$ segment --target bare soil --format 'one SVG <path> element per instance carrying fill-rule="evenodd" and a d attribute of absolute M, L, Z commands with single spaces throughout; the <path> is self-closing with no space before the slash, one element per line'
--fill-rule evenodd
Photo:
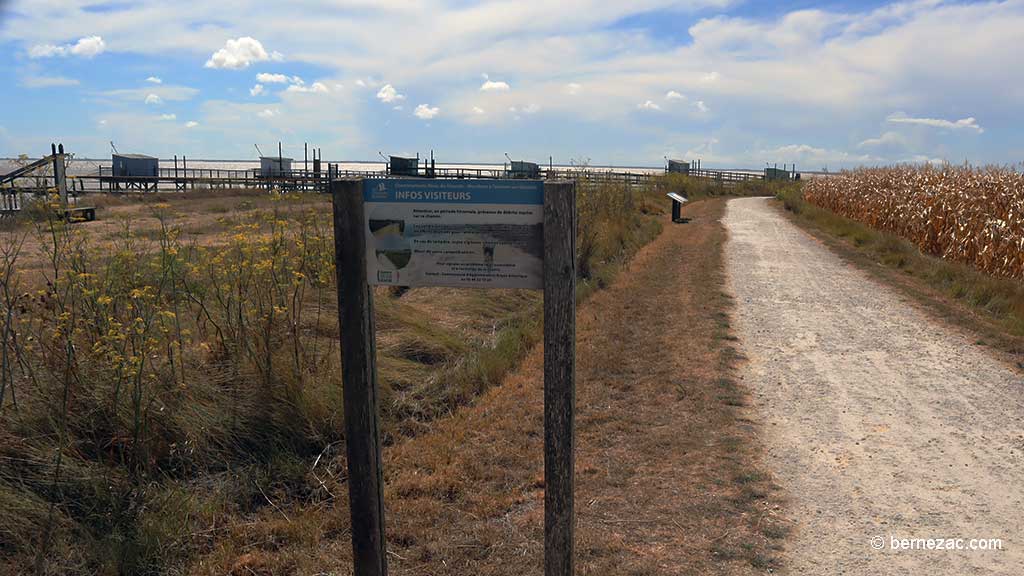
<path fill-rule="evenodd" d="M 907 298 L 834 255 L 817 240 L 794 226 L 763 199 L 731 200 L 725 220 L 730 236 L 726 251 L 730 290 L 736 295 L 736 325 L 745 357 L 741 380 L 756 393 L 750 416 L 763 425 L 769 465 L 791 501 L 789 512 L 797 528 L 785 558 L 786 572 L 794 574 L 1019 574 L 1024 562 L 1024 514 L 1024 436 L 1020 424 L 1024 406 L 1024 376 L 1002 356 L 984 347 L 971 335 L 929 316 Z M 892 550 L 892 538 L 903 539 L 980 539 L 1002 539 L 1002 551 Z"/>

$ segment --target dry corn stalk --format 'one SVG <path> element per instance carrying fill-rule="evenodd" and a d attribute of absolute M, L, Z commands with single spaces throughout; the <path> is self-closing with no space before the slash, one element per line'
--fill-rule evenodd
<path fill-rule="evenodd" d="M 919 167 L 905 166 L 847 171 L 835 176 L 811 179 L 805 186 L 804 196 L 807 201 L 880 230 L 896 234 L 914 243 L 924 252 L 965 263 L 991 274 L 1024 279 L 1024 175 L 1011 169 L 996 167 L 979 168 L 945 165 Z"/>

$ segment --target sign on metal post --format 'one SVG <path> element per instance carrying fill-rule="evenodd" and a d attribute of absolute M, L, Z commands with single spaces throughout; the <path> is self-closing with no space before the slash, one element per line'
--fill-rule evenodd
<path fill-rule="evenodd" d="M 688 199 L 674 192 L 670 192 L 666 194 L 672 201 L 672 222 L 679 223 L 683 222 L 681 215 L 681 208 L 684 203 L 688 202 Z"/>
<path fill-rule="evenodd" d="M 545 509 L 545 576 L 571 576 L 574 565 L 574 510 L 575 236 L 575 183 L 528 180 L 430 180 L 390 178 L 332 181 L 345 412 L 354 567 L 356 576 L 384 576 L 387 572 L 373 310 L 373 285 L 544 289 Z"/>

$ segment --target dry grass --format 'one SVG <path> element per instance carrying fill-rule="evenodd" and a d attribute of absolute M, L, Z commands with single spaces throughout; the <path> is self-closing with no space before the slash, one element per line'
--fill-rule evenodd
<path fill-rule="evenodd" d="M 812 179 L 804 187 L 805 201 L 879 230 L 892 233 L 911 242 L 923 252 L 970 265 L 985 273 L 1024 280 L 1024 173 L 999 167 L 940 166 L 926 165 L 854 170 L 830 177 Z"/>
<path fill-rule="evenodd" d="M 732 182 L 718 181 L 705 178 L 698 178 L 679 173 L 666 173 L 657 177 L 654 182 L 654 186 L 662 195 L 671 192 L 676 192 L 691 200 L 720 197 L 769 196 L 774 196 L 781 190 L 793 185 L 782 181 L 768 181 L 757 179 L 739 182 Z"/>
<path fill-rule="evenodd" d="M 49 219 L 6 226 L 2 237 L 0 320 L 3 383 L 0 402 L 0 526 L 18 526 L 17 530 L 0 529 L 0 573 L 77 574 L 171 574 L 226 547 L 240 532 L 276 548 L 345 529 L 333 516 L 315 524 L 292 523 L 295 509 L 332 509 L 344 469 L 336 306 L 328 199 L 313 195 L 279 197 L 227 194 L 213 197 L 116 198 L 101 210 L 101 222 L 70 226 Z M 382 288 L 377 294 L 384 429 L 389 443 L 430 432 L 441 417 L 454 413 L 501 380 L 538 340 L 538 292 L 414 289 L 401 294 Z M 579 282 L 584 291 L 601 286 L 660 226 L 651 217 L 660 207 L 638 208 L 650 192 L 597 188 L 581 192 L 581 205 L 590 207 L 580 228 L 598 231 L 584 265 L 592 274 Z M 266 513 L 276 522 L 252 527 L 246 519 Z"/>
<path fill-rule="evenodd" d="M 757 574 L 778 566 L 786 525 L 780 516 L 778 492 L 760 463 L 755 425 L 744 415 L 749 393 L 734 377 L 733 366 L 739 359 L 729 343 L 729 298 L 721 292 L 724 231 L 719 222 L 725 202 L 711 199 L 685 208 L 694 223 L 672 227 L 642 250 L 616 282 L 587 301 L 578 312 L 577 455 L 578 574 Z M 473 405 L 435 423 L 429 432 L 385 449 L 385 472 L 390 571 L 395 574 L 458 574 L 501 575 L 543 572 L 543 453 L 542 350 L 536 347 L 502 385 L 485 392 Z M 333 500 L 287 509 L 288 517 L 266 507 L 246 522 L 231 527 L 212 552 L 191 568 L 198 574 L 350 574 L 351 566 L 346 486 L 335 477 L 328 481 Z M 341 470 L 339 458 L 329 468 Z"/>
<path fill-rule="evenodd" d="M 89 194 L 79 198 L 79 205 L 96 207 L 97 220 L 84 225 L 88 238 L 94 242 L 110 242 L 123 237 L 126 226 L 132 230 L 137 242 L 148 247 L 153 247 L 161 235 L 161 224 L 154 206 L 161 205 L 168 207 L 162 211 L 174 214 L 174 226 L 180 230 L 181 241 L 205 245 L 223 241 L 223 231 L 236 225 L 248 222 L 269 210 L 295 217 L 313 208 L 324 209 L 329 207 L 329 198 L 315 195 L 292 195 L 286 203 L 263 191 L 239 190 L 199 190 L 172 194 Z M 44 248 L 52 241 L 46 234 L 29 233 L 25 238 L 25 243 L 19 261 L 19 269 L 25 272 L 42 271 L 47 265 Z M 46 220 L 46 212 L 39 210 L 31 210 L 20 218 L 0 220 L 0 232 L 12 233 L 33 229 Z"/>

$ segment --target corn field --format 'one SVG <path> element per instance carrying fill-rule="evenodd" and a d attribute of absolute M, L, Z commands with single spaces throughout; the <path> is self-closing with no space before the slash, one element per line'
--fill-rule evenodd
<path fill-rule="evenodd" d="M 810 203 L 884 231 L 896 234 L 912 242 L 923 252 L 970 265 L 986 273 L 1024 280 L 1024 175 L 1011 169 L 996 167 L 979 168 L 946 165 L 917 167 L 906 166 L 855 170 L 831 177 L 811 179 L 805 186 L 804 197 Z"/>

